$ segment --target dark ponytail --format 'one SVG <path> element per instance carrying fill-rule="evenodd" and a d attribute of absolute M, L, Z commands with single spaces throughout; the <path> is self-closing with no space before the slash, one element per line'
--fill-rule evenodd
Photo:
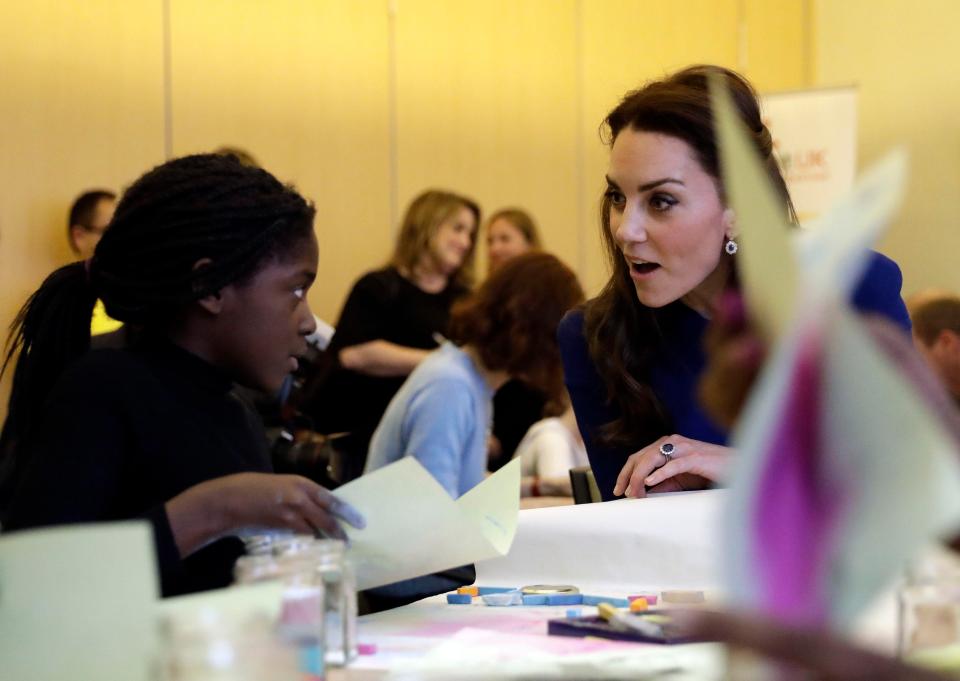
<path fill-rule="evenodd" d="M 204 154 L 174 159 L 149 171 L 126 190 L 91 260 L 55 270 L 23 306 L 10 330 L 3 372 L 18 354 L 6 422 L 0 435 L 0 505 L 2 509 L 4 482 L 10 483 L 19 457 L 29 453 L 16 451 L 28 433 L 39 421 L 43 405 L 62 371 L 89 349 L 92 310 L 99 297 L 111 318 L 161 332 L 183 307 L 229 284 L 241 283 L 254 275 L 268 259 L 283 257 L 312 233 L 314 208 L 298 193 L 263 169 L 245 166 L 231 156 Z M 198 268 L 200 260 L 209 264 Z"/>
<path fill-rule="evenodd" d="M 11 326 L 0 376 L 5 375 L 14 357 L 18 356 L 14 373 L 7 417 L 0 435 L 0 508 L 6 495 L 5 489 L 15 476 L 17 462 L 15 456 L 16 446 L 39 413 L 47 396 L 64 369 L 89 349 L 91 317 L 97 297 L 91 286 L 84 262 L 76 262 L 53 271 L 20 310 Z"/>

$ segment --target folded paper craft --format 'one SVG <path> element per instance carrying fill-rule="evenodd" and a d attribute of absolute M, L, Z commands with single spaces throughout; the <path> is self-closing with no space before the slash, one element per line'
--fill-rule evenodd
<path fill-rule="evenodd" d="M 726 193 L 736 216 L 742 246 L 736 257 L 750 317 L 769 346 L 768 358 L 732 439 L 737 452 L 725 522 L 725 560 L 727 580 L 734 602 L 765 611 L 787 621 L 846 626 L 931 538 L 960 527 L 960 454 L 952 437 L 929 409 L 908 378 L 877 345 L 863 320 L 847 303 L 867 266 L 871 247 L 887 225 L 902 197 L 906 166 L 905 153 L 895 152 L 862 177 L 853 190 L 809 230 L 792 230 L 721 83 L 711 82 Z"/>

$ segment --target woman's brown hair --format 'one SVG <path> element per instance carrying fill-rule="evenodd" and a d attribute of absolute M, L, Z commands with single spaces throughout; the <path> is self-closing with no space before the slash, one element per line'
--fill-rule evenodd
<path fill-rule="evenodd" d="M 584 306 L 584 331 L 591 358 L 606 386 L 608 399 L 619 407 L 620 417 L 602 428 L 598 436 L 602 443 L 613 446 L 642 446 L 667 433 L 672 425 L 649 385 L 649 371 L 654 351 L 662 341 L 658 323 L 658 311 L 640 304 L 624 259 L 610 229 L 610 203 L 606 196 L 601 205 L 601 233 L 612 275 L 600 294 Z M 774 155 L 771 135 L 763 122 L 756 92 L 747 80 L 733 71 L 718 66 L 699 65 L 689 67 L 663 79 L 650 82 L 639 89 L 629 92 L 607 116 L 601 127 L 601 138 L 611 147 L 623 129 L 663 134 L 679 139 L 690 146 L 701 166 L 715 181 L 720 195 L 724 199 L 708 81 L 710 74 L 717 75 L 730 92 L 738 115 L 746 127 L 756 150 L 763 162 L 772 185 L 781 196 L 787 216 L 795 222 L 795 215 L 786 184 Z M 735 259 L 731 270 L 732 284 L 736 278 Z"/>
<path fill-rule="evenodd" d="M 556 331 L 562 317 L 570 309 L 583 302 L 584 293 L 574 272 L 552 254 L 533 252 L 512 258 L 485 280 L 478 292 L 454 306 L 449 327 L 450 339 L 459 344 L 473 346 L 486 368 L 495 371 L 503 371 L 526 382 L 545 393 L 550 401 L 561 402 L 563 398 L 562 370 Z"/>
<path fill-rule="evenodd" d="M 445 190 L 427 190 L 416 197 L 409 206 L 402 221 L 391 264 L 405 274 L 411 274 L 425 252 L 429 251 L 431 240 L 442 223 L 452 217 L 462 208 L 467 208 L 473 215 L 477 228 L 480 224 L 481 212 L 478 204 L 469 198 Z M 468 288 L 472 285 L 476 234 L 474 234 L 471 245 L 460 268 L 451 277 L 451 283 L 456 283 Z"/>

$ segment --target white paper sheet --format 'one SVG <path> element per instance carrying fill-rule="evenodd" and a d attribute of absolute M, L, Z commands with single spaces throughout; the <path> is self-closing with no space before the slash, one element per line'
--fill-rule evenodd
<path fill-rule="evenodd" d="M 503 467 L 458 500 L 453 500 L 427 470 L 411 456 L 363 476 L 335 490 L 336 496 L 352 504 L 364 514 L 368 524 L 364 530 L 346 528 L 350 542 L 348 554 L 354 565 L 359 589 L 366 589 L 503 555 L 508 551 L 516 531 L 520 492 L 520 463 L 517 459 Z"/>
<path fill-rule="evenodd" d="M 653 495 L 640 499 L 625 499 L 602 503 L 524 510 L 520 512 L 516 539 L 508 555 L 477 563 L 477 585 L 519 587 L 537 583 L 572 584 L 588 594 L 619 595 L 671 588 L 682 589 L 713 590 L 720 586 L 718 554 L 719 548 L 720 518 L 728 496 L 726 490 L 716 490 Z"/>

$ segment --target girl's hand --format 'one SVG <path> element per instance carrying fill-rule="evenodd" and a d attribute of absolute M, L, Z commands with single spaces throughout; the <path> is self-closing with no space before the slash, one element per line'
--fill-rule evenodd
<path fill-rule="evenodd" d="M 355 508 L 335 497 L 331 492 L 302 476 L 250 472 L 220 477 L 193 486 L 166 503 L 166 509 L 171 528 L 181 556 L 186 556 L 210 540 L 242 527 L 263 527 L 291 529 L 302 534 L 324 533 L 335 538 L 346 538 L 338 521 L 343 521 L 359 529 L 365 527 L 365 520 Z"/>

